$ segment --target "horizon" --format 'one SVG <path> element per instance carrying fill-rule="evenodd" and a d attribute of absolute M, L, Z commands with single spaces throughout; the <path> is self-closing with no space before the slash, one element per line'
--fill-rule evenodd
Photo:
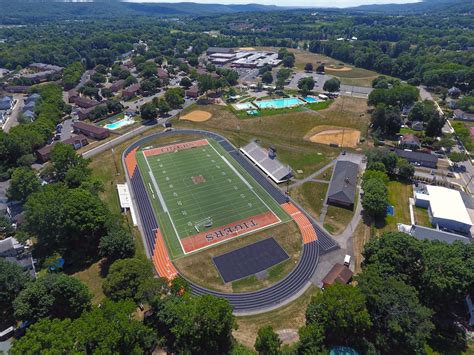
<path fill-rule="evenodd" d="M 245 0 L 196 0 L 192 1 L 172 0 L 158 1 L 160 0 L 126 0 L 123 2 L 144 3 L 177 3 L 188 2 L 204 4 L 236 5 L 260 4 L 261 5 L 287 6 L 296 7 L 321 8 L 335 7 L 340 8 L 345 8 L 366 5 L 375 5 L 398 4 L 404 4 L 422 2 L 422 0 L 335 0 L 331 1 L 331 5 L 327 7 L 327 2 L 310 0 L 297 0 L 293 1 L 289 0 L 282 1 L 266 0 L 257 0 L 253 1 Z"/>

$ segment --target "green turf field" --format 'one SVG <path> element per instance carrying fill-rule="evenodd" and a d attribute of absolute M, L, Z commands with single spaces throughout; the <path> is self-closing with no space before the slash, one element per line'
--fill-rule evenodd
<path fill-rule="evenodd" d="M 206 230 L 206 225 L 211 220 L 212 228 L 222 226 L 269 211 L 275 213 L 281 221 L 287 222 L 289 218 L 281 208 L 251 176 L 216 142 L 209 140 L 209 145 L 169 153 L 150 156 L 146 157 L 141 150 L 137 154 L 137 161 L 149 196 L 158 218 L 159 223 L 172 258 L 184 255 L 179 240 Z"/>

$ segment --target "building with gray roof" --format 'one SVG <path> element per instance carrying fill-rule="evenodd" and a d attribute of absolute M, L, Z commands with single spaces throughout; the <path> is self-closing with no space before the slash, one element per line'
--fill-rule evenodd
<path fill-rule="evenodd" d="M 472 239 L 461 235 L 441 230 L 437 229 L 430 228 L 417 225 L 413 225 L 410 231 L 411 235 L 420 240 L 429 240 L 431 241 L 436 240 L 445 242 L 451 244 L 456 241 L 459 241 L 465 243 L 470 243 Z"/>
<path fill-rule="evenodd" d="M 340 207 L 347 208 L 352 210 L 354 207 L 355 196 L 356 192 L 359 169 L 359 165 L 350 161 L 343 161 L 339 160 L 335 165 L 329 188 L 327 198 L 327 203 L 333 205 Z"/>

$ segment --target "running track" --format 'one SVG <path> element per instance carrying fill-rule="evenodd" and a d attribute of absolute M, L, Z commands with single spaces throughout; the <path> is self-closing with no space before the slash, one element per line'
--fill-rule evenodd
<path fill-rule="evenodd" d="M 197 295 L 209 294 L 227 299 L 234 309 L 235 313 L 255 312 L 273 308 L 296 294 L 307 285 L 316 268 L 320 255 L 339 248 L 337 244 L 326 231 L 320 228 L 312 218 L 303 210 L 299 209 L 291 203 L 287 203 L 287 196 L 267 179 L 260 170 L 238 152 L 227 139 L 215 133 L 207 131 L 187 129 L 156 133 L 138 140 L 128 147 L 123 153 L 122 160 L 128 174 L 127 179 L 131 188 L 131 194 L 140 218 L 148 255 L 155 261 L 159 259 L 156 253 L 166 254 L 161 249 L 164 245 L 160 239 L 161 235 L 157 221 L 134 157 L 134 150 L 151 140 L 161 137 L 179 134 L 199 134 L 217 141 L 242 167 L 246 169 L 261 186 L 291 215 L 302 231 L 304 242 L 301 258 L 294 270 L 279 282 L 267 288 L 253 292 L 245 293 L 226 293 L 210 290 L 190 282 L 193 293 Z M 161 265 L 156 267 L 161 276 L 174 275 L 176 271 L 169 260 L 164 260 Z"/>

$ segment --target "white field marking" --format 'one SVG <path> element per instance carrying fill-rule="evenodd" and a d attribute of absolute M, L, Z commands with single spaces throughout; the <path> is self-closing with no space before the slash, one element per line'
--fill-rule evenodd
<path fill-rule="evenodd" d="M 158 195 L 159 200 L 163 207 L 164 212 L 167 214 L 169 219 L 171 223 L 177 238 L 180 244 L 182 250 L 184 253 L 184 249 L 180 239 L 180 236 L 177 230 L 173 220 L 169 212 L 163 197 L 156 181 L 153 174 L 147 158 L 142 152 L 143 155 L 147 164 L 149 170 L 149 174 L 155 189 Z"/>
<path fill-rule="evenodd" d="M 281 222 L 280 218 L 273 211 L 268 205 L 256 192 L 247 180 L 244 179 L 244 178 L 230 162 L 223 156 L 209 143 L 209 144 L 212 148 L 224 161 L 231 169 L 257 197 L 267 208 L 268 210 L 274 214 L 277 219 Z"/>

